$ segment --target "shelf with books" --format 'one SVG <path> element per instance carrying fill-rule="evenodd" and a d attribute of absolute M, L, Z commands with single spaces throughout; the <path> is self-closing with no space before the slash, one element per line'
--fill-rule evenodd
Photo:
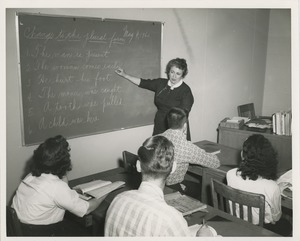
<path fill-rule="evenodd" d="M 292 115 L 291 111 L 281 111 L 277 112 L 272 115 L 273 131 L 274 134 L 281 135 L 291 136 L 292 134 Z"/>

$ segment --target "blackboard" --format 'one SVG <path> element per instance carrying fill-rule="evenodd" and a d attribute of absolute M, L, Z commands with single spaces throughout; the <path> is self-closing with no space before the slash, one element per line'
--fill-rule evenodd
<path fill-rule="evenodd" d="M 19 53 L 19 59 L 22 117 L 23 145 L 37 144 L 52 136 L 59 134 L 69 138 L 152 124 L 156 110 L 153 93 L 135 86 L 114 72 L 119 67 L 124 68 L 127 73 L 145 78 L 157 78 L 160 74 L 161 50 L 161 39 L 162 23 L 155 22 L 106 19 L 79 17 L 44 15 L 39 14 L 17 13 L 17 30 Z"/>

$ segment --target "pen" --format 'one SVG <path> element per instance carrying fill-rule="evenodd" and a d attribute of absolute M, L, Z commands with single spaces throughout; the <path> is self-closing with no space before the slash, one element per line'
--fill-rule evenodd
<path fill-rule="evenodd" d="M 204 217 L 202 220 L 202 224 L 198 231 L 206 225 L 206 221 Z"/>

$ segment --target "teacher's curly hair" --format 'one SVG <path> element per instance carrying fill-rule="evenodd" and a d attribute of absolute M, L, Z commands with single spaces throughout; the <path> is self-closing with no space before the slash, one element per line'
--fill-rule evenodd
<path fill-rule="evenodd" d="M 167 65 L 166 68 L 165 72 L 168 76 L 170 72 L 170 69 L 174 66 L 182 70 L 183 71 L 182 76 L 183 79 L 188 73 L 188 69 L 187 64 L 185 59 L 181 58 L 177 58 L 170 60 Z"/>
<path fill-rule="evenodd" d="M 271 144 L 269 140 L 260 134 L 254 134 L 249 137 L 243 144 L 242 155 L 242 161 L 237 171 L 241 171 L 241 175 L 244 180 L 247 176 L 251 180 L 256 180 L 259 176 L 266 179 L 277 180 L 277 164 L 278 166 L 277 154 Z"/>
<path fill-rule="evenodd" d="M 34 152 L 32 160 L 31 172 L 33 176 L 39 176 L 43 173 L 57 175 L 60 179 L 67 174 L 66 173 L 72 169 L 70 155 L 70 151 L 69 144 L 63 136 L 59 135 L 48 139 L 43 143 L 39 145 L 39 146 Z"/>

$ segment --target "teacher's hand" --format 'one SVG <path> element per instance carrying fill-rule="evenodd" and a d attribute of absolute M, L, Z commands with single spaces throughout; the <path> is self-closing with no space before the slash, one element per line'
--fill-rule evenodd
<path fill-rule="evenodd" d="M 125 72 L 122 68 L 119 68 L 115 70 L 115 73 L 124 78 L 128 80 L 134 84 L 138 86 L 140 84 L 141 80 L 141 79 L 134 76 L 129 75 L 126 73 Z"/>
<path fill-rule="evenodd" d="M 115 69 L 115 73 L 116 73 L 121 76 L 124 77 L 125 73 L 125 71 L 123 69 L 119 68 L 116 70 Z"/>

